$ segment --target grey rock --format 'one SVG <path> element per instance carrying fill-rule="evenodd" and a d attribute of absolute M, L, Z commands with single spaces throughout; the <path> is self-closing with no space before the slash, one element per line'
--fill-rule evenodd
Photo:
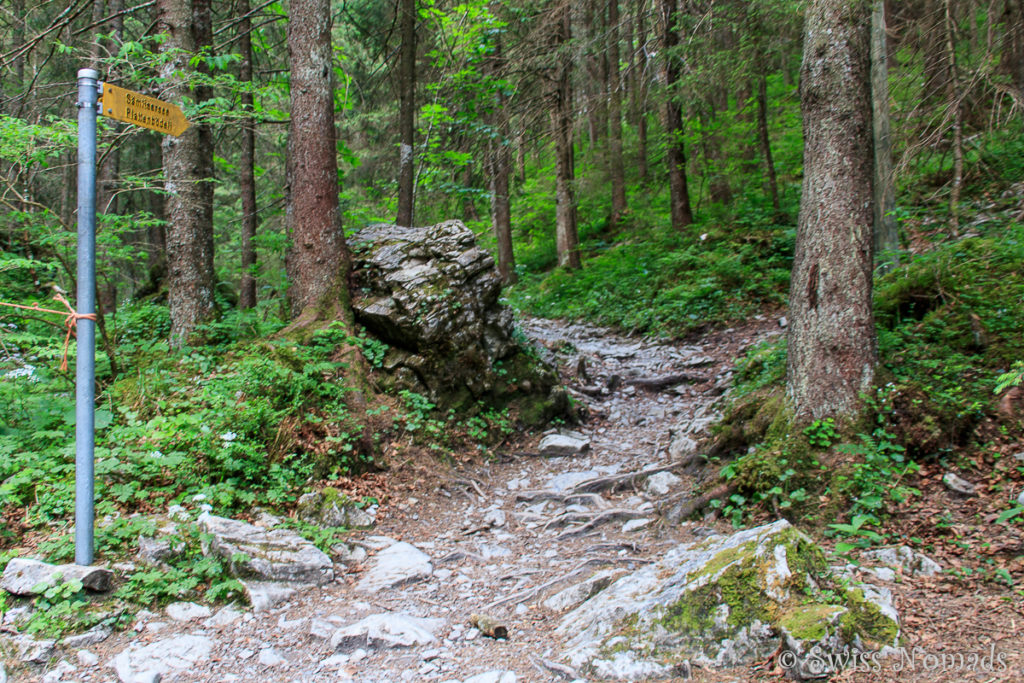
<path fill-rule="evenodd" d="M 77 671 L 76 667 L 66 660 L 61 660 L 53 669 L 49 671 L 42 677 L 43 683 L 55 683 L 59 681 L 72 679 L 65 679 L 65 676 L 69 676 Z"/>
<path fill-rule="evenodd" d="M 329 641 L 337 630 L 337 626 L 327 619 L 317 618 L 311 618 L 309 624 L 309 628 L 308 632 L 311 637 L 317 640 Z"/>
<path fill-rule="evenodd" d="M 769 525 L 743 530 L 728 537 L 714 537 L 670 549 L 660 560 L 621 577 L 563 617 L 556 633 L 565 639 L 566 655 L 574 667 L 590 662 L 596 668 L 598 659 L 615 664 L 602 652 L 631 650 L 644 653 L 643 663 L 672 667 L 676 661 L 687 660 L 712 666 L 736 666 L 767 657 L 780 646 L 780 637 L 805 660 L 814 646 L 837 654 L 850 648 L 890 644 L 900 628 L 894 619 L 887 622 L 881 609 L 872 615 L 873 631 L 854 633 L 836 627 L 836 620 L 851 609 L 864 610 L 867 603 L 842 586 L 826 568 L 801 571 L 800 567 L 825 567 L 822 551 L 806 536 L 781 519 Z M 741 582 L 742 602 L 736 603 L 737 582 Z"/>
<path fill-rule="evenodd" d="M 155 536 L 148 536 L 140 535 L 138 542 L 139 549 L 137 555 L 141 562 L 152 565 L 160 565 L 182 553 L 185 549 L 186 545 L 184 541 L 176 536 L 178 530 L 176 522 L 169 520 L 159 520 Z"/>
<path fill-rule="evenodd" d="M 464 679 L 463 683 L 516 683 L 518 679 L 514 672 L 502 670 L 496 670 L 475 675 L 468 678 Z"/>
<path fill-rule="evenodd" d="M 365 528 L 371 528 L 375 523 L 375 518 L 359 507 L 343 493 L 331 488 L 326 488 L 321 491 L 307 493 L 302 495 L 297 502 L 296 512 L 300 519 L 323 528 L 346 528 L 350 529 Z"/>
<path fill-rule="evenodd" d="M 549 597 L 542 603 L 546 608 L 556 612 L 562 612 L 577 606 L 605 588 L 614 580 L 624 573 L 620 570 L 601 570 L 583 581 L 568 587 Z"/>
<path fill-rule="evenodd" d="M 698 443 L 685 432 L 677 429 L 671 431 L 671 435 L 668 450 L 669 457 L 673 460 L 678 460 L 696 451 Z"/>
<path fill-rule="evenodd" d="M 681 478 L 670 472 L 665 471 L 656 473 L 648 477 L 645 483 L 644 488 L 648 495 L 654 497 L 661 497 L 666 495 L 682 481 Z"/>
<path fill-rule="evenodd" d="M 864 559 L 898 569 L 906 576 L 916 576 L 931 577 L 942 572 L 942 567 L 935 561 L 923 554 L 905 545 L 896 547 L 891 547 L 865 551 L 860 555 Z"/>
<path fill-rule="evenodd" d="M 630 520 L 624 523 L 622 527 L 622 532 L 629 533 L 643 528 L 649 525 L 653 520 L 650 518 L 639 518 Z"/>
<path fill-rule="evenodd" d="M 645 660 L 638 660 L 632 652 L 617 652 L 609 659 L 596 659 L 592 662 L 593 670 L 601 679 L 621 681 L 640 681 L 661 680 L 669 678 L 673 675 L 673 668 L 653 661 Z"/>
<path fill-rule="evenodd" d="M 589 470 L 585 471 L 565 472 L 550 479 L 545 485 L 546 488 L 557 493 L 566 491 L 585 481 L 601 476 L 596 470 Z"/>
<path fill-rule="evenodd" d="M 498 509 L 492 510 L 485 513 L 483 517 L 483 523 L 491 527 L 496 528 L 504 527 L 507 521 L 505 511 Z"/>
<path fill-rule="evenodd" d="M 199 521 L 201 530 L 213 537 L 204 547 L 204 553 L 218 555 L 228 562 L 232 575 L 268 581 L 281 581 L 311 584 L 324 584 L 334 580 L 333 564 L 330 558 L 310 542 L 292 531 L 284 529 L 265 530 L 245 522 L 204 514 Z"/>
<path fill-rule="evenodd" d="M 368 553 L 364 547 L 357 545 L 345 543 L 340 543 L 335 545 L 331 546 L 331 552 L 340 562 L 358 564 L 363 562 L 368 558 Z"/>
<path fill-rule="evenodd" d="M 18 627 L 26 623 L 31 617 L 34 611 L 30 606 L 20 606 L 8 609 L 3 615 L 2 624 L 6 626 L 11 626 Z"/>
<path fill-rule="evenodd" d="M 219 610 L 203 622 L 203 626 L 210 628 L 223 628 L 233 624 L 243 617 L 243 613 L 235 609 L 232 605 L 228 605 Z"/>
<path fill-rule="evenodd" d="M 429 556 L 410 544 L 403 542 L 398 542 L 382 550 L 371 560 L 370 565 L 355 588 L 358 593 L 374 594 L 381 590 L 406 584 L 430 577 L 433 571 Z"/>
<path fill-rule="evenodd" d="M 273 648 L 263 648 L 258 654 L 257 661 L 263 666 L 272 668 L 280 665 L 287 664 L 287 660 L 283 657 Z"/>
<path fill-rule="evenodd" d="M 7 565 L 0 580 L 0 587 L 13 595 L 26 596 L 39 594 L 43 591 L 34 589 L 41 584 L 46 587 L 76 579 L 80 581 L 86 589 L 97 592 L 110 591 L 113 574 L 109 569 L 68 564 L 64 565 L 53 565 L 36 560 L 24 558 L 14 558 Z"/>
<path fill-rule="evenodd" d="M 0 652 L 12 652 L 17 661 L 28 664 L 45 664 L 55 655 L 56 641 L 51 639 L 35 639 L 28 635 L 16 635 L 8 637 L 0 634 Z"/>
<path fill-rule="evenodd" d="M 242 580 L 241 582 L 245 590 L 247 598 L 255 613 L 265 612 L 275 605 L 288 599 L 297 592 L 295 587 L 286 583 Z"/>
<path fill-rule="evenodd" d="M 97 644 L 104 641 L 110 637 L 113 631 L 110 627 L 102 625 L 98 625 L 81 634 L 65 637 L 61 642 L 62 646 L 68 649 L 77 649 L 86 647 Z"/>
<path fill-rule="evenodd" d="M 163 676 L 183 673 L 209 658 L 214 643 L 210 638 L 194 635 L 182 635 L 145 645 L 137 644 L 131 645 L 112 659 L 109 664 L 114 669 L 122 683 L 135 683 L 140 680 L 149 681 L 159 681 Z"/>
<path fill-rule="evenodd" d="M 1021 506 L 1024 506 L 1024 490 L 1022 490 L 1020 494 L 1018 494 L 1017 500 L 1017 504 Z"/>
<path fill-rule="evenodd" d="M 1022 452 L 1015 453 L 1012 457 L 1018 461 L 1024 463 L 1024 451 L 1020 451 Z"/>
<path fill-rule="evenodd" d="M 336 652 L 351 653 L 361 648 L 404 648 L 423 645 L 429 645 L 439 642 L 435 634 L 445 624 L 443 619 L 422 619 L 399 613 L 384 613 L 371 615 L 353 624 L 337 630 L 331 638 L 331 646 Z"/>
<path fill-rule="evenodd" d="M 590 441 L 578 438 L 571 436 L 559 434 L 551 434 L 543 438 L 538 447 L 538 451 L 542 456 L 551 457 L 556 457 L 574 455 L 582 453 L 590 449 Z"/>
<path fill-rule="evenodd" d="M 209 618 L 213 611 L 208 607 L 194 603 L 186 602 L 176 602 L 168 605 L 165 610 L 168 617 L 175 621 L 184 622 Z"/>
<path fill-rule="evenodd" d="M 948 472 L 943 475 L 942 481 L 947 488 L 962 495 L 969 496 L 975 495 L 976 491 L 975 485 L 965 480 L 952 472 Z"/>
<path fill-rule="evenodd" d="M 429 227 L 408 228 L 391 225 L 370 225 L 352 236 L 353 266 L 353 309 L 357 321 L 391 346 L 382 362 L 383 380 L 397 389 L 405 389 L 426 395 L 437 405 L 462 401 L 504 396 L 512 398 L 545 397 L 551 411 L 561 412 L 568 408 L 567 394 L 556 388 L 557 378 L 551 367 L 534 361 L 522 362 L 515 357 L 522 351 L 513 334 L 513 312 L 500 301 L 501 281 L 492 257 L 476 245 L 475 234 L 459 221 L 448 221 Z M 515 376 L 496 371 L 505 363 L 516 366 Z"/>
<path fill-rule="evenodd" d="M 90 668 L 96 666 L 99 662 L 99 657 L 95 654 L 87 650 L 79 650 L 76 654 L 76 659 L 80 665 L 86 668 Z"/>
<path fill-rule="evenodd" d="M 7 683 L 8 679 L 6 668 L 3 662 L 0 662 L 0 683 Z"/>

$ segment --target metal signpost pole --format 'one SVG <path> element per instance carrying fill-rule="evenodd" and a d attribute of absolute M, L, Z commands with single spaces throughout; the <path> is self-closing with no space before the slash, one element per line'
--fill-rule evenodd
<path fill-rule="evenodd" d="M 95 321 L 81 318 L 77 321 L 76 404 L 76 469 L 75 560 L 77 565 L 91 565 L 94 552 L 94 433 L 95 367 Z M 97 110 L 99 73 L 92 69 L 81 69 L 78 73 L 78 204 L 77 298 L 76 309 L 79 314 L 95 314 L 95 249 Z"/>

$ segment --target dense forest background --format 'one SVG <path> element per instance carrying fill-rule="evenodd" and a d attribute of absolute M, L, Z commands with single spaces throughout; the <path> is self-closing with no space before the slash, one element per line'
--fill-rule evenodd
<path fill-rule="evenodd" d="M 331 21 L 321 26 L 330 74 L 340 224 L 348 234 L 376 221 L 418 226 L 460 217 L 496 255 L 511 305 L 531 315 L 582 318 L 638 333 L 684 338 L 762 315 L 786 317 L 805 162 L 800 87 L 806 9 L 798 0 L 482 1 L 324 1 Z M 357 346 L 371 364 L 380 345 L 349 325 L 325 326 L 292 350 L 287 326 L 303 307 L 296 304 L 297 266 L 286 257 L 295 232 L 289 162 L 298 120 L 309 121 L 294 84 L 308 75 L 289 59 L 289 34 L 322 3 L 188 0 L 8 1 L 0 9 L 0 302 L 49 307 L 54 291 L 75 291 L 75 72 L 93 65 L 102 80 L 181 104 L 194 128 L 179 141 L 101 117 L 98 218 L 98 478 L 101 552 L 116 551 L 139 533 L 124 510 L 146 511 L 199 494 L 228 510 L 260 503 L 287 505 L 312 477 L 338 477 L 369 468 L 376 455 L 358 446 L 362 429 L 351 410 L 337 345 Z M 841 458 L 860 464 L 832 489 L 852 540 L 870 544 L 886 514 L 912 497 L 910 479 L 921 463 L 982 469 L 997 487 L 1020 476 L 1021 382 L 1024 364 L 1024 18 L 1018 0 L 892 0 L 871 5 L 871 101 L 874 129 L 861 147 L 874 150 L 874 306 L 879 366 L 864 412 L 846 422 L 822 415 L 802 431 L 781 430 L 776 419 L 788 364 L 784 341 L 756 348 L 740 361 L 736 396 L 711 452 L 728 486 L 714 504 L 739 523 L 755 503 L 777 510 L 807 505 L 815 467 L 798 468 L 793 436 L 816 448 L 849 441 Z M 0 549 L 35 542 L 53 558 L 68 557 L 73 466 L 72 376 L 58 369 L 64 335 L 61 318 L 0 308 Z M 390 430 L 449 453 L 508 434 L 516 417 L 493 409 L 468 417 L 432 413 L 431 401 L 407 393 L 392 399 Z M 1008 485 L 993 498 L 999 525 L 1023 518 Z M 992 562 L 989 576 L 1012 583 L 1011 568 Z"/>

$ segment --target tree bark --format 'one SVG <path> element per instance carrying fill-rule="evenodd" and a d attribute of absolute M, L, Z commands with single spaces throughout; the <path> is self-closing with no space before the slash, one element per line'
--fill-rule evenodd
<path fill-rule="evenodd" d="M 666 89 L 663 111 L 666 139 L 666 160 L 670 192 L 670 213 L 673 228 L 679 230 L 693 223 L 693 217 L 689 200 L 683 135 L 682 108 L 672 92 L 679 77 L 679 69 L 678 60 L 672 53 L 678 44 L 678 35 L 675 29 L 677 17 L 677 0 L 659 0 L 663 55 L 662 61 L 663 83 Z"/>
<path fill-rule="evenodd" d="M 399 7 L 401 28 L 401 45 L 399 83 L 400 98 L 399 109 L 399 122 L 400 144 L 398 206 L 396 223 L 401 226 L 412 227 L 414 218 L 414 124 L 416 75 L 415 71 L 416 49 L 416 0 L 401 0 Z"/>
<path fill-rule="evenodd" d="M 551 120 L 555 146 L 556 168 L 556 246 L 558 266 L 568 269 L 578 269 L 581 265 L 579 252 L 574 185 L 575 181 L 573 141 L 573 103 L 571 83 L 572 60 L 567 48 L 571 37 L 571 16 L 569 2 L 556 9 L 554 39 L 554 48 L 557 53 L 557 74 L 554 86 Z"/>
<path fill-rule="evenodd" d="M 254 242 L 258 224 L 255 175 L 255 123 L 252 117 L 253 113 L 254 97 L 250 89 L 253 81 L 251 35 L 251 21 L 247 16 L 251 9 L 249 0 L 239 0 L 238 11 L 243 17 L 238 25 L 241 60 L 238 77 L 243 89 L 239 100 L 244 113 L 239 164 L 239 187 L 241 198 L 242 219 L 241 228 L 241 264 L 242 270 L 238 307 L 243 310 L 253 308 L 257 302 L 255 271 L 257 260 Z"/>
<path fill-rule="evenodd" d="M 947 106 L 952 108 L 952 123 L 951 127 L 953 138 L 952 142 L 953 170 L 949 207 L 951 228 L 955 234 L 959 229 L 959 203 L 963 179 L 963 109 L 958 88 L 958 75 L 954 37 L 954 25 L 952 15 L 951 0 L 945 0 L 944 5 L 945 49 L 947 69 L 946 84 Z"/>
<path fill-rule="evenodd" d="M 617 227 L 627 209 L 622 133 L 622 81 L 620 72 L 619 41 L 619 13 L 618 0 L 608 0 L 608 30 L 609 96 L 609 162 L 612 202 L 610 222 L 612 227 Z"/>
<path fill-rule="evenodd" d="M 875 255 L 879 260 L 879 271 L 883 274 L 889 271 L 898 261 L 896 254 L 899 248 L 898 227 L 892 212 L 895 205 L 895 179 L 892 158 L 888 77 L 888 59 L 886 33 L 885 0 L 875 0 L 872 15 L 871 70 L 874 155 L 874 209 L 873 226 Z"/>
<path fill-rule="evenodd" d="M 490 144 L 489 154 L 490 200 L 492 227 L 496 238 L 498 257 L 498 269 L 503 283 L 507 285 L 515 283 L 517 279 L 512 239 L 511 210 L 509 191 L 512 160 L 510 146 L 510 128 L 506 97 L 501 85 L 497 86 L 494 97 L 494 111 L 491 117 L 496 133 Z M 502 79 L 505 69 L 502 41 L 500 35 L 495 37 L 494 48 L 490 62 L 491 76 L 498 82 Z"/>
<path fill-rule="evenodd" d="M 647 145 L 647 81 L 646 24 L 645 20 L 646 6 L 645 0 L 638 0 L 635 10 L 636 42 L 629 41 L 632 50 L 631 55 L 635 55 L 635 64 L 631 62 L 630 68 L 632 73 L 631 103 L 637 136 L 637 148 L 636 155 L 639 184 L 646 184 L 649 179 L 649 171 Z"/>
<path fill-rule="evenodd" d="M 347 283 L 350 259 L 343 235 L 338 194 L 338 176 L 334 111 L 330 0 L 292 0 L 287 35 L 291 74 L 291 124 L 289 132 L 287 156 L 288 199 L 286 207 L 286 225 L 292 241 L 285 262 L 290 282 L 289 297 L 292 314 L 305 322 L 327 319 L 348 319 L 350 312 Z"/>
<path fill-rule="evenodd" d="M 164 136 L 162 142 L 166 197 L 168 274 L 168 298 L 171 320 L 170 344 L 175 347 L 185 344 L 198 324 L 210 318 L 214 311 L 213 229 L 212 222 L 212 164 L 213 150 L 208 127 L 200 123 L 191 125 L 180 137 Z M 197 38 L 205 39 L 211 31 L 197 22 L 209 21 L 209 7 L 205 0 L 158 0 L 158 31 L 167 37 L 161 47 L 167 56 L 160 68 L 165 87 L 162 97 L 173 102 L 199 99 L 201 94 L 190 89 L 186 80 L 191 56 L 205 43 L 197 43 Z"/>
<path fill-rule="evenodd" d="M 872 199 L 873 153 L 871 146 L 870 36 L 871 4 L 866 0 L 812 0 L 807 11 L 800 88 L 805 143 L 803 188 L 790 293 L 790 325 L 788 341 L 787 394 L 797 420 L 850 416 L 858 409 L 861 394 L 871 389 L 876 361 L 876 339 L 872 309 Z"/>

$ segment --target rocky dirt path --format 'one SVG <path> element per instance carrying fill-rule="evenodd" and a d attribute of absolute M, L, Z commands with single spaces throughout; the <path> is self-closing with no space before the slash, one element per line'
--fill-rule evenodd
<path fill-rule="evenodd" d="M 65 650 L 63 659 L 42 678 L 48 681 L 431 681 L 545 681 L 577 678 L 560 658 L 559 614 L 583 601 L 596 580 L 598 588 L 617 575 L 654 561 L 669 547 L 712 532 L 699 524 L 666 525 L 655 508 L 667 497 L 690 490 L 689 474 L 675 466 L 715 416 L 713 404 L 727 388 L 733 360 L 749 345 L 781 331 L 776 321 L 765 319 L 685 345 L 619 336 L 595 327 L 542 320 L 526 321 L 526 332 L 551 354 L 591 416 L 583 425 L 562 431 L 563 439 L 546 438 L 570 452 L 589 444 L 582 452 L 551 457 L 539 455 L 539 438 L 512 454 L 423 477 L 414 491 L 382 502 L 374 531 L 354 533 L 350 557 L 335 567 L 339 579 L 325 586 L 304 588 L 261 607 L 228 607 L 211 615 L 204 609 L 176 609 L 141 614 L 134 628 L 96 644 Z"/>

